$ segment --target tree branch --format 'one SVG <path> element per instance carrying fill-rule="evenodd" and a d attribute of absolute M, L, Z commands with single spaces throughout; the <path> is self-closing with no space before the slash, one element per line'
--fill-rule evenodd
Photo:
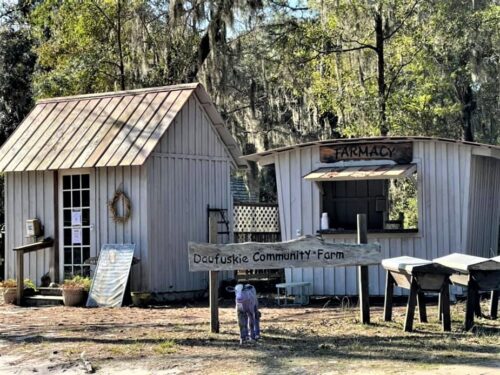
<path fill-rule="evenodd" d="M 420 0 L 415 0 L 415 1 L 408 12 L 407 12 L 405 16 L 398 26 L 397 26 L 386 36 L 384 36 L 384 41 L 389 39 L 401 29 L 410 16 L 411 16 Z"/>

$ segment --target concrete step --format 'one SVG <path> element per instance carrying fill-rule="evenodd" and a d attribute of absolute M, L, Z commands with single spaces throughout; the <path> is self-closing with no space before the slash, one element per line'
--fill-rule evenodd
<path fill-rule="evenodd" d="M 38 287 L 37 290 L 38 294 L 45 296 L 62 296 L 62 290 L 61 288 L 47 287 Z"/>
<path fill-rule="evenodd" d="M 25 305 L 30 306 L 46 306 L 63 305 L 63 297 L 61 296 L 47 295 L 33 295 L 35 296 L 25 297 L 24 299 Z"/>

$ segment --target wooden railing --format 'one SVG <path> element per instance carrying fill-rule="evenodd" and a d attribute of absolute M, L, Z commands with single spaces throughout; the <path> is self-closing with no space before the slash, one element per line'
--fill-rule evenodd
<path fill-rule="evenodd" d="M 17 277 L 17 304 L 22 306 L 24 287 L 24 254 L 27 253 L 40 250 L 54 246 L 54 240 L 51 238 L 46 238 L 42 241 L 36 242 L 31 244 L 20 246 L 13 249 L 16 253 L 17 263 L 16 265 L 17 269 L 16 273 Z"/>

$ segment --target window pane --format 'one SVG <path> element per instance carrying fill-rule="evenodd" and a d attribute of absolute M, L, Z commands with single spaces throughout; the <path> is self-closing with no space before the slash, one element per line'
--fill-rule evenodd
<path fill-rule="evenodd" d="M 76 275 L 81 275 L 82 273 L 81 266 L 74 266 L 73 269 L 73 273 L 76 277 Z"/>
<path fill-rule="evenodd" d="M 83 261 L 84 262 L 90 258 L 90 248 L 88 247 L 83 247 L 82 251 L 83 255 L 82 259 Z"/>
<path fill-rule="evenodd" d="M 82 209 L 82 225 L 90 225 L 90 220 L 89 215 L 90 217 L 89 209 Z"/>
<path fill-rule="evenodd" d="M 72 268 L 71 266 L 65 266 L 64 269 L 64 279 L 71 279 L 73 277 Z"/>
<path fill-rule="evenodd" d="M 70 245 L 72 244 L 71 239 L 71 229 L 69 228 L 65 229 L 64 230 L 64 235 L 63 244 L 66 245 Z"/>
<path fill-rule="evenodd" d="M 64 264 L 72 264 L 72 249 L 67 247 L 65 247 L 64 250 Z"/>
<path fill-rule="evenodd" d="M 63 212 L 63 218 L 64 226 L 71 226 L 71 210 L 67 209 L 66 208 Z"/>
<path fill-rule="evenodd" d="M 72 198 L 73 198 L 72 202 L 72 206 L 75 207 L 80 207 L 80 191 L 73 191 L 72 194 Z"/>
<path fill-rule="evenodd" d="M 74 247 L 73 253 L 74 257 L 73 258 L 73 264 L 80 264 L 82 263 L 81 252 L 81 248 L 79 247 L 75 248 Z"/>
<path fill-rule="evenodd" d="M 83 191 L 82 192 L 82 207 L 86 207 L 90 206 L 90 192 L 89 190 L 85 190 Z"/>
<path fill-rule="evenodd" d="M 67 191 L 69 192 L 63 192 L 63 207 L 71 207 L 71 192 Z"/>
<path fill-rule="evenodd" d="M 73 175 L 72 178 L 72 189 L 79 189 L 80 187 L 80 175 Z"/>
<path fill-rule="evenodd" d="M 82 174 L 82 188 L 89 188 L 89 176 L 88 174 L 84 174 L 83 176 Z"/>
<path fill-rule="evenodd" d="M 82 231 L 82 245 L 89 245 L 90 243 L 90 229 L 88 228 L 83 228 Z"/>
<path fill-rule="evenodd" d="M 82 276 L 90 277 L 90 266 L 83 266 L 82 269 L 83 269 L 82 272 L 83 272 Z"/>
<path fill-rule="evenodd" d="M 63 176 L 63 189 L 65 189 L 66 190 L 71 188 L 71 176 Z"/>

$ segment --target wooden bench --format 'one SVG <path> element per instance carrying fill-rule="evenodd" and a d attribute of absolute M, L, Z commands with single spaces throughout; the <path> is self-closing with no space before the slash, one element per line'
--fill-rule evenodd
<path fill-rule="evenodd" d="M 386 279 L 386 285 L 384 307 L 384 321 L 392 321 L 392 312 L 393 290 L 395 286 L 410 290 L 408 301 L 404 327 L 404 331 L 409 332 L 413 331 L 413 322 L 416 304 L 418 302 L 420 322 L 427 322 L 427 317 L 425 301 L 425 292 L 438 292 L 441 309 L 439 316 L 444 331 L 450 331 L 451 327 L 449 293 L 449 278 L 453 271 L 448 268 L 436 263 L 423 259 L 406 256 L 399 257 L 382 260 L 382 265 L 387 272 Z"/>
<path fill-rule="evenodd" d="M 492 258 L 491 259 L 464 254 L 454 253 L 449 255 L 433 260 L 438 263 L 454 270 L 454 272 L 450 279 L 453 284 L 467 288 L 467 301 L 464 325 L 465 330 L 470 330 L 474 323 L 474 315 L 481 317 L 479 291 L 491 291 L 490 317 L 494 319 L 497 317 L 498 305 L 498 292 L 500 289 L 500 257 Z"/>

